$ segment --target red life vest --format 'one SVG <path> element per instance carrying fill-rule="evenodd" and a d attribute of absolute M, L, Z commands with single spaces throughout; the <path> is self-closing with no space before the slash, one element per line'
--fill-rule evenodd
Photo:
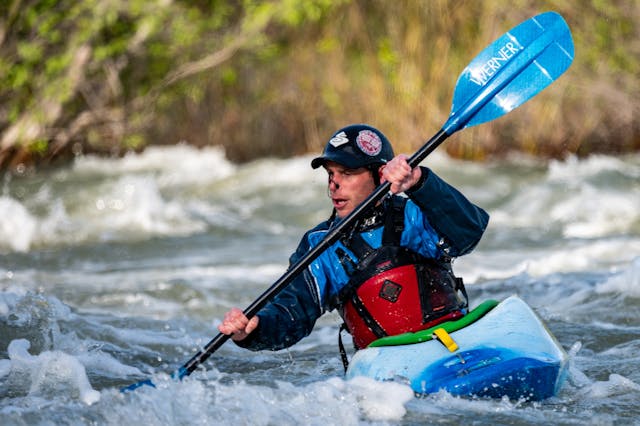
<path fill-rule="evenodd" d="M 422 330 L 445 321 L 462 317 L 466 312 L 468 306 L 466 294 L 462 281 L 454 276 L 448 262 L 425 258 L 399 245 L 404 213 L 404 201 L 395 210 L 385 225 L 382 246 L 377 249 L 372 249 L 357 232 L 342 243 L 360 259 L 354 264 L 342 249 L 338 249 L 337 254 L 351 279 L 339 295 L 340 300 L 339 311 L 352 337 L 356 348 L 363 348 L 376 339 L 386 336 Z M 458 290 L 463 293 L 464 299 L 460 297 Z"/>

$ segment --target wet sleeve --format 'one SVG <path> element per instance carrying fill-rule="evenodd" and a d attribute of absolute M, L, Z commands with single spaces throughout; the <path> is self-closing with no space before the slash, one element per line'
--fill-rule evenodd
<path fill-rule="evenodd" d="M 468 253 L 473 250 L 481 238 L 488 224 L 489 216 L 483 209 L 470 202 L 465 196 L 426 167 L 422 167 L 422 178 L 415 186 L 406 192 L 410 199 L 422 210 L 430 224 L 443 239 L 444 247 L 450 256 L 455 257 Z"/>

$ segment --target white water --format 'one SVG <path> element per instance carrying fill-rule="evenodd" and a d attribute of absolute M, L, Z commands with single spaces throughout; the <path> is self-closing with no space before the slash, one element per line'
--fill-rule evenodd
<path fill-rule="evenodd" d="M 456 272 L 465 278 L 474 305 L 487 298 L 501 299 L 516 292 L 540 314 L 573 358 L 570 378 L 558 396 L 540 403 L 455 398 L 443 392 L 416 400 L 403 384 L 343 380 L 337 348 L 337 315 L 322 317 L 313 334 L 288 351 L 252 353 L 227 344 L 212 356 L 205 369 L 178 383 L 167 377 L 215 334 L 215 327 L 226 308 L 247 305 L 283 273 L 289 256 L 304 231 L 330 214 L 323 172 L 310 169 L 308 157 L 286 160 L 267 159 L 240 166 L 230 164 L 219 149 L 198 151 L 187 146 L 156 148 L 120 159 L 79 158 L 71 168 L 23 177 L 5 177 L 0 189 L 0 414 L 3 424 L 128 424 L 135 420 L 151 424 L 460 424 L 633 424 L 640 415 L 640 179 L 640 157 L 596 157 L 547 164 L 522 158 L 490 165 L 454 161 L 435 152 L 425 163 L 492 214 L 490 226 L 476 252 L 455 261 Z M 131 394 L 120 394 L 119 387 L 152 377 L 159 388 L 142 388 Z"/>

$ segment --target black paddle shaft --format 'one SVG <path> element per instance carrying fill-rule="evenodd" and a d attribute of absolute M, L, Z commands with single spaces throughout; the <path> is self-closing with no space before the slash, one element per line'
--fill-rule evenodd
<path fill-rule="evenodd" d="M 244 314 L 249 318 L 254 316 L 274 297 L 287 286 L 323 252 L 340 238 L 343 233 L 351 228 L 357 220 L 361 218 L 365 213 L 388 193 L 391 185 L 389 182 L 384 182 L 332 230 L 328 232 L 326 236 L 302 258 L 288 269 L 282 276 L 249 306 L 244 310 Z M 219 333 L 180 368 L 177 374 L 180 379 L 188 375 L 204 362 L 228 340 L 231 336 Z M 411 168 L 415 168 L 422 161 L 449 136 L 444 130 L 440 130 L 415 153 L 408 161 Z"/>

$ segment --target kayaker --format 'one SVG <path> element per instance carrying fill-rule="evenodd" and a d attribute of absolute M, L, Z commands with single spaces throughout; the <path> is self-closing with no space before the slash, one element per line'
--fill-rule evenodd
<path fill-rule="evenodd" d="M 327 220 L 306 232 L 290 260 L 292 265 L 322 239 L 333 226 L 348 215 L 383 181 L 390 182 L 393 196 L 387 197 L 357 222 L 353 230 L 323 252 L 293 282 L 251 319 L 247 318 L 239 308 L 233 308 L 227 312 L 218 328 L 220 332 L 229 335 L 237 345 L 253 350 L 278 350 L 291 346 L 310 333 L 317 319 L 326 312 L 337 309 L 353 338 L 355 349 L 364 348 L 372 341 L 381 337 L 425 329 L 444 321 L 461 317 L 467 312 L 468 302 L 462 280 L 454 276 L 451 267 L 451 259 L 470 252 L 478 243 L 488 223 L 489 215 L 426 167 L 409 168 L 406 155 L 395 156 L 390 142 L 377 128 L 357 123 L 341 129 L 332 135 L 322 154 L 310 162 L 313 169 L 324 167 L 328 174 L 328 193 L 333 205 L 333 212 Z"/>

